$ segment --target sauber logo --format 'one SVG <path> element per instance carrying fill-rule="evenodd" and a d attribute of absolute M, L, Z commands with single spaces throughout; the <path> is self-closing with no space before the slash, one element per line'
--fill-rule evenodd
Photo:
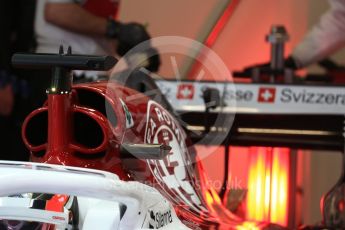
<path fill-rule="evenodd" d="M 202 211 L 207 213 L 207 209 L 203 205 L 194 187 L 195 182 L 192 177 L 193 168 L 188 150 L 185 143 L 185 133 L 174 118 L 164 109 L 160 105 L 153 101 L 149 101 L 148 105 L 145 138 L 145 143 L 153 144 L 154 143 L 163 143 L 169 145 L 172 149 L 168 156 L 161 160 L 147 160 L 149 169 L 154 176 L 159 185 L 158 189 L 168 197 L 175 204 L 179 204 L 190 207 L 187 208 L 198 213 Z"/>
<path fill-rule="evenodd" d="M 150 211 L 150 216 L 149 229 L 158 229 L 163 227 L 173 222 L 171 211 L 170 209 L 169 211 L 165 212 L 159 212 Z"/>
<path fill-rule="evenodd" d="M 274 103 L 275 99 L 276 92 L 276 88 L 268 87 L 261 87 L 260 89 L 259 87 L 258 98 L 258 102 L 263 103 Z"/>
<path fill-rule="evenodd" d="M 194 95 L 194 85 L 192 84 L 180 84 L 178 87 L 176 98 L 177 96 L 177 99 L 189 99 L 189 100 L 193 99 Z"/>

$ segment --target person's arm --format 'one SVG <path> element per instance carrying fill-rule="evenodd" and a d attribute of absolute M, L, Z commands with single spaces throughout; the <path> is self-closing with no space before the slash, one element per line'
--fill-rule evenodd
<path fill-rule="evenodd" d="M 105 36 L 107 27 L 107 19 L 100 17 L 94 15 L 90 13 L 77 4 L 75 3 L 46 3 L 44 13 L 45 20 L 50 23 L 68 30 L 79 33 L 90 35 L 94 35 Z"/>
<path fill-rule="evenodd" d="M 307 66 L 323 59 L 327 57 L 345 45 L 345 0 L 330 0 L 331 9 L 326 12 L 321 18 L 319 23 L 313 27 L 313 28 L 304 38 L 293 51 L 292 56 L 296 64 L 299 68 Z"/>
<path fill-rule="evenodd" d="M 11 114 L 13 107 L 14 103 L 14 99 L 13 90 L 11 84 L 8 84 L 2 88 L 0 88 L 0 116 L 8 116 Z"/>

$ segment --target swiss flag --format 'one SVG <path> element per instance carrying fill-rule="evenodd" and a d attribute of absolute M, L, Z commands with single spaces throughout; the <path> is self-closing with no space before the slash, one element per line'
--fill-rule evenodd
<path fill-rule="evenodd" d="M 270 87 L 261 87 L 259 88 L 258 97 L 258 102 L 263 103 L 273 103 L 275 102 L 276 88 Z"/>
<path fill-rule="evenodd" d="M 194 86 L 191 84 L 180 84 L 178 87 L 176 98 L 177 96 L 177 99 L 189 99 L 189 100 L 193 99 L 194 95 Z"/>

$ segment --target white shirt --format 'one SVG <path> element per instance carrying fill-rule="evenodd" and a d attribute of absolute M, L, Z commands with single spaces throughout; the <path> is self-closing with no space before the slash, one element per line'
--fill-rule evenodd
<path fill-rule="evenodd" d="M 35 31 L 37 39 L 38 46 L 36 52 L 41 53 L 57 53 L 60 45 L 64 46 L 66 51 L 68 46 L 72 46 L 72 53 L 77 54 L 102 55 L 110 55 L 114 54 L 113 48 L 111 46 L 109 41 L 105 38 L 94 37 L 77 33 L 72 32 L 59 27 L 47 22 L 44 18 L 44 7 L 47 2 L 56 3 L 74 3 L 74 0 L 37 0 L 37 5 L 35 23 Z"/>
<path fill-rule="evenodd" d="M 303 67 L 316 62 L 323 59 L 339 49 L 345 45 L 345 0 L 329 0 L 331 8 L 322 16 L 318 24 L 314 26 L 310 32 L 306 35 L 302 41 L 294 50 L 292 54 L 293 58 L 296 60 L 298 67 Z"/>

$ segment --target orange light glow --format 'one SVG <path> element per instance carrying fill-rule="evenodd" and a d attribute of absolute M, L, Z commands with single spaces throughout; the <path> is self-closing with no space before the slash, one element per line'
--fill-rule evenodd
<path fill-rule="evenodd" d="M 210 206 L 214 203 L 214 200 L 211 194 L 207 191 L 206 190 L 205 195 L 207 204 Z"/>
<path fill-rule="evenodd" d="M 244 222 L 240 225 L 236 226 L 236 230 L 259 230 L 260 228 L 253 222 L 246 222 L 248 221 Z"/>
<path fill-rule="evenodd" d="M 265 221 L 287 226 L 288 208 L 288 184 L 289 162 L 289 149 L 285 148 L 276 148 L 252 147 L 250 155 L 248 185 L 247 208 L 247 220 Z"/>

